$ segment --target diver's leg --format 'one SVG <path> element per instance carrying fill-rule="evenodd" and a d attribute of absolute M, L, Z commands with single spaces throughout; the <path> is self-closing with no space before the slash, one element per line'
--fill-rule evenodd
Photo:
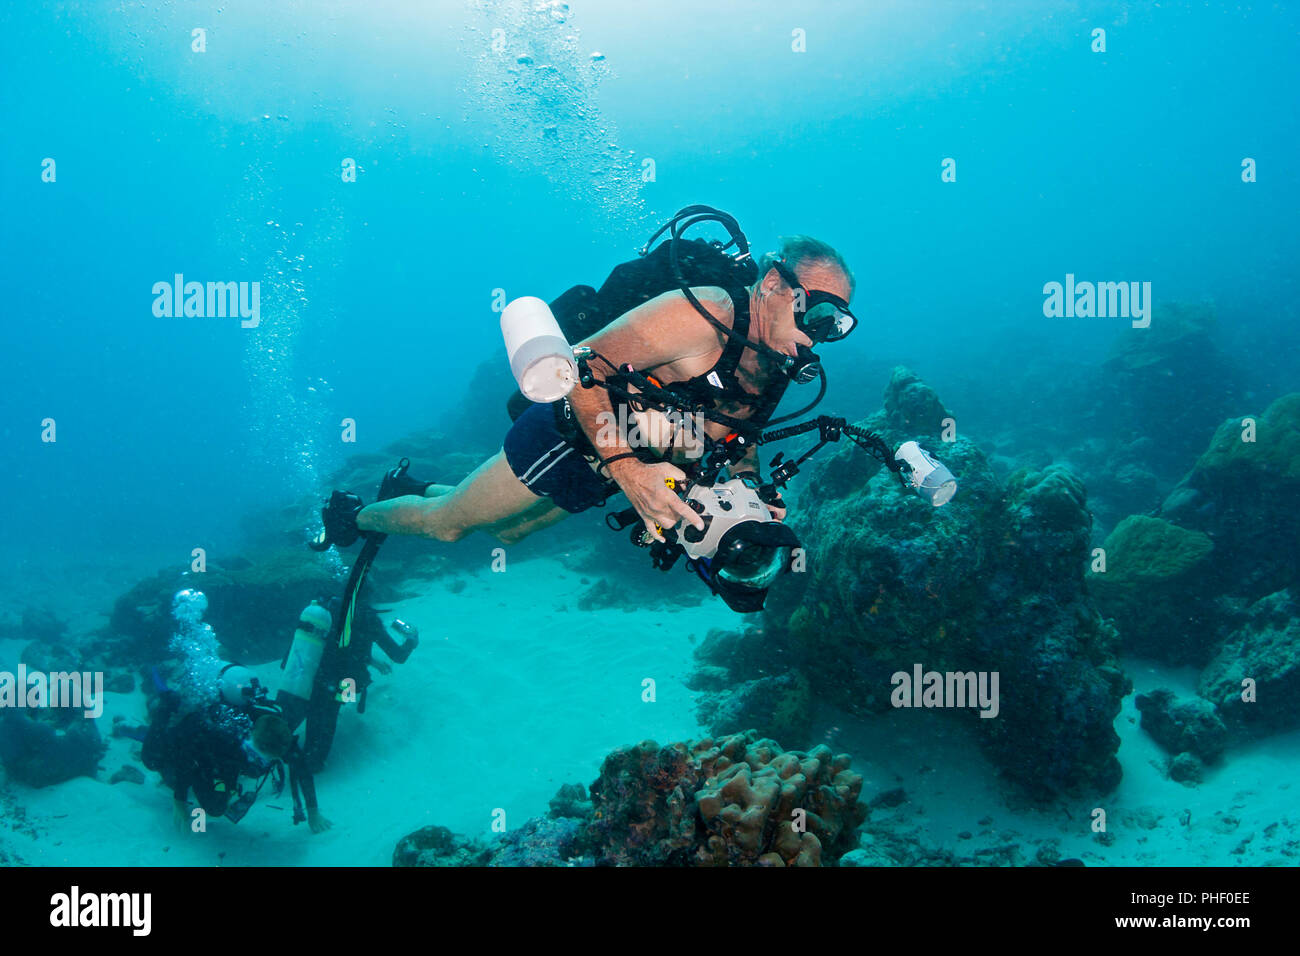
<path fill-rule="evenodd" d="M 501 451 L 481 465 L 449 493 L 430 498 L 414 499 L 408 496 L 369 505 L 358 516 L 358 527 L 363 531 L 390 533 L 418 534 L 447 542 L 457 541 L 471 531 L 493 525 L 514 517 L 538 504 L 542 500 L 517 478 Z"/>
<path fill-rule="evenodd" d="M 513 544 L 537 531 L 555 524 L 569 515 L 568 511 L 553 503 L 548 499 L 544 499 L 538 505 L 514 518 L 493 526 L 490 531 L 502 543 Z"/>

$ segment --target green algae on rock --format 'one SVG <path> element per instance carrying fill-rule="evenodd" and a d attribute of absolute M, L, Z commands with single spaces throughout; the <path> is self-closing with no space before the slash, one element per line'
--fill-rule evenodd
<path fill-rule="evenodd" d="M 1210 558 L 1215 545 L 1207 534 L 1186 529 L 1162 519 L 1135 514 L 1121 521 L 1106 539 L 1104 546 L 1104 570 L 1089 570 L 1087 583 L 1103 612 L 1117 622 L 1126 652 L 1154 657 L 1174 663 L 1205 663 L 1218 637 L 1209 608 L 1205 607 L 1207 576 L 1212 573 Z"/>

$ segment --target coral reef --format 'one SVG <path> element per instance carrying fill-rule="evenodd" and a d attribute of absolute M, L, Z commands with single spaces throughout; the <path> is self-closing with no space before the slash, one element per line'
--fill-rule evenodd
<path fill-rule="evenodd" d="M 1160 475 L 1177 474 L 1203 445 L 1210 431 L 1207 424 L 1223 417 L 1243 390 L 1241 373 L 1216 345 L 1213 333 L 1218 321 L 1212 304 L 1175 302 L 1156 306 L 1148 328 L 1125 328 L 1119 333 L 1098 378 L 1092 417 L 1084 427 L 1088 434 L 1116 435 L 1125 443 L 1151 435 L 1151 421 L 1160 422 L 1160 438 L 1144 447 L 1142 459 L 1150 469 Z"/>
<path fill-rule="evenodd" d="M 442 826 L 426 826 L 402 838 L 395 847 L 392 863 L 393 867 L 542 867 L 591 865 L 581 857 L 578 844 L 583 820 L 570 816 L 553 814 L 549 817 L 531 818 L 521 826 L 509 831 L 496 841 L 486 842 L 458 835 Z"/>
<path fill-rule="evenodd" d="M 724 734 L 738 726 L 754 727 L 765 736 L 778 737 L 798 744 L 809 740 L 811 707 L 811 687 L 806 677 L 797 670 L 789 673 L 754 679 L 737 684 L 730 681 L 713 692 L 705 690 L 697 700 L 697 715 L 714 735 Z M 698 673 L 688 686 L 704 690 L 701 680 L 709 675 L 707 670 Z"/>
<path fill-rule="evenodd" d="M 787 751 L 752 730 L 717 740 L 710 738 L 660 747 L 652 741 L 614 751 L 603 763 L 599 779 L 592 786 L 593 816 L 583 832 L 582 847 L 602 865 L 828 865 L 857 844 L 855 831 L 867 811 L 857 802 L 863 780 L 849 769 L 851 758 L 818 746 L 809 752 Z"/>
<path fill-rule="evenodd" d="M 589 816 L 593 808 L 589 795 L 585 787 L 580 784 L 564 784 L 557 792 L 556 796 L 549 801 L 550 812 L 549 817 L 554 818 L 572 817 L 583 818 Z"/>
<path fill-rule="evenodd" d="M 808 682 L 807 700 L 822 699 L 858 715 L 881 712 L 890 706 L 891 676 L 919 664 L 938 671 L 998 671 L 1004 691 L 998 718 L 978 721 L 986 749 L 1003 772 L 1039 797 L 1065 791 L 1108 790 L 1119 781 L 1118 738 L 1111 725 L 1129 685 L 1117 664 L 1115 630 L 1104 623 L 1083 586 L 1091 524 L 1082 483 L 1067 469 L 1055 466 L 1013 474 L 1002 488 L 983 453 L 968 437 L 942 442 L 946 406 L 912 371 L 898 367 L 886 389 L 883 409 L 858 424 L 882 435 L 892 447 L 914 438 L 931 447 L 957 476 L 962 490 L 950 504 L 938 509 L 899 489 L 896 479 L 857 447 L 843 447 L 810 473 L 792 520 L 807 548 L 806 571 L 788 575 L 771 593 L 758 655 L 742 640 L 730 660 L 718 640 L 702 649 L 707 668 L 696 685 L 724 688 L 727 677 L 736 682 L 789 673 Z M 726 710 L 721 700 L 713 700 L 710 726 L 724 730 Z"/>
<path fill-rule="evenodd" d="M 968 433 L 977 417 L 983 445 L 995 451 L 993 463 L 1007 474 L 1018 466 L 1042 469 L 1045 458 L 1064 465 L 1085 478 L 1097 534 L 1095 545 L 1127 514 L 1154 512 L 1205 446 L 1216 422 L 1234 411 L 1245 391 L 1245 376 L 1216 344 L 1214 308 L 1206 303 L 1156 303 L 1148 328 L 1120 327 L 1107 359 L 1100 367 L 1061 366 L 1059 359 L 1044 359 L 1056 350 L 1044 339 L 1040 356 L 1022 354 L 1016 373 L 990 392 L 986 378 L 978 376 L 961 390 Z"/>
<path fill-rule="evenodd" d="M 590 861 L 582 857 L 580 846 L 582 820 L 569 816 L 531 818 L 520 827 L 508 831 L 494 850 L 488 865 L 500 867 L 523 867 L 592 865 Z"/>
<path fill-rule="evenodd" d="M 1193 467 L 1166 499 L 1158 516 L 1133 515 L 1121 522 L 1106 540 L 1106 572 L 1089 574 L 1088 582 L 1101 608 L 1117 623 L 1127 650 L 1173 662 L 1203 666 L 1198 693 L 1216 707 L 1231 736 L 1248 736 L 1300 727 L 1300 611 L 1293 596 L 1300 578 L 1300 511 L 1288 504 L 1300 498 L 1300 392 L 1279 397 L 1260 415 L 1234 418 L 1222 423 Z M 1193 749 L 1178 751 L 1170 773 L 1194 782 L 1212 757 Z"/>
<path fill-rule="evenodd" d="M 857 847 L 857 832 L 868 811 L 858 801 L 863 778 L 849 769 L 851 758 L 822 746 L 807 752 L 786 750 L 752 730 L 716 740 L 709 738 L 660 746 L 652 740 L 609 753 L 589 793 L 579 785 L 564 785 L 553 799 L 549 816 L 531 819 L 490 846 L 462 838 L 441 827 L 426 827 L 401 839 L 394 853 L 394 866 L 550 866 L 597 865 L 640 866 L 833 866 L 842 854 Z"/>
<path fill-rule="evenodd" d="M 765 630 L 761 626 L 735 631 L 712 629 L 695 651 L 695 657 L 702 663 L 687 681 L 687 687 L 701 692 L 697 700 L 697 718 L 717 737 L 740 727 L 754 728 L 764 736 L 799 745 L 807 742 L 810 729 L 811 686 L 806 676 L 796 669 L 771 674 L 770 669 L 778 657 L 767 644 Z"/>
<path fill-rule="evenodd" d="M 1190 752 L 1181 752 L 1170 758 L 1166 769 L 1167 775 L 1171 779 L 1184 784 L 1193 785 L 1203 782 L 1205 770 L 1204 762 L 1194 754 Z"/>

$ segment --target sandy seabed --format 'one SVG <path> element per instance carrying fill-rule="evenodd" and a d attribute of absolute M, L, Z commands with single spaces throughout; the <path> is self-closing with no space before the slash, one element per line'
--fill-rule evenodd
<path fill-rule="evenodd" d="M 694 645 L 714 627 L 734 626 L 741 620 L 718 600 L 674 610 L 573 610 L 586 585 L 558 559 L 538 558 L 468 577 L 456 594 L 437 581 L 421 583 L 423 595 L 383 610 L 420 628 L 421 644 L 409 660 L 372 684 L 365 716 L 345 708 L 327 768 L 316 778 L 322 811 L 336 826 L 320 836 L 291 823 L 291 797 L 267 792 L 238 825 L 215 819 L 201 835 L 173 829 L 169 792 L 150 771 L 144 785 L 106 782 L 139 745 L 130 739 L 110 739 L 99 780 L 82 778 L 39 790 L 8 784 L 0 835 L 5 851 L 28 864 L 86 866 L 127 865 L 388 865 L 400 837 L 431 823 L 468 835 L 490 837 L 494 812 L 504 810 L 507 827 L 546 813 L 548 801 L 563 783 L 592 783 L 607 751 L 648 738 L 666 742 L 704 735 L 695 717 L 695 693 L 686 689 Z M 1238 749 L 1197 788 L 1167 780 L 1159 768 L 1164 755 L 1140 729 L 1131 694 L 1117 721 L 1125 779 L 1107 800 L 1065 802 L 1048 809 L 1015 809 L 966 727 L 936 712 L 909 710 L 866 721 L 821 709 L 816 733 L 837 751 L 848 751 L 865 778 L 864 799 L 901 786 L 908 799 L 895 809 L 873 811 L 873 820 L 909 840 L 969 856 L 978 848 L 1018 844 L 1026 862 L 1044 842 L 1091 865 L 1294 865 L 1300 858 L 1300 731 Z M 1138 693 L 1162 686 L 1193 694 L 1193 674 L 1137 661 L 1125 661 Z M 107 694 L 101 728 L 107 733 L 116 714 L 138 723 L 145 717 L 144 694 Z M 1090 831 L 1094 807 L 1105 808 L 1112 842 L 1106 846 Z M 0 666 L 13 670 L 22 644 L 0 641 Z M 258 670 L 275 687 L 277 663 Z M 655 701 L 643 701 L 645 680 L 654 680 Z"/>

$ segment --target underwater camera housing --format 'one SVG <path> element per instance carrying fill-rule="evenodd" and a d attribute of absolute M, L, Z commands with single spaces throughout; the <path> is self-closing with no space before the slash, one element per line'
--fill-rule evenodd
<path fill-rule="evenodd" d="M 685 501 L 704 521 L 704 530 L 698 529 L 683 519 L 675 528 L 677 541 L 688 558 L 688 565 L 735 611 L 746 613 L 762 609 L 768 589 L 778 576 L 789 568 L 794 550 L 799 547 L 798 538 L 788 526 L 776 520 L 757 492 L 739 477 L 712 485 L 696 484 L 686 494 Z"/>

